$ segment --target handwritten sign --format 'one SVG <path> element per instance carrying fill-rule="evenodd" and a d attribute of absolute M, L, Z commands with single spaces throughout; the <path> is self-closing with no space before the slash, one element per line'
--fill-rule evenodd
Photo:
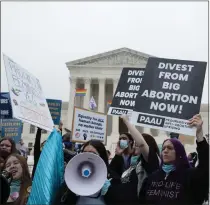
<path fill-rule="evenodd" d="M 7 92 L 4 92 L 0 93 L 0 108 L 1 106 L 0 113 L 0 119 L 11 119 L 12 117 L 12 109 L 10 101 L 9 93 Z"/>
<path fill-rule="evenodd" d="M 46 100 L 43 93 L 41 85 L 38 79 L 31 74 L 26 70 L 16 63 L 10 58 L 3 54 L 4 61 L 7 77 L 12 107 L 13 114 L 13 118 L 16 118 L 28 123 L 36 126 L 48 131 L 52 131 L 54 126 Z"/>
<path fill-rule="evenodd" d="M 55 125 L 59 125 L 61 116 L 61 113 L 62 101 L 60 100 L 47 99 L 47 103 L 49 108 L 52 119 Z"/>
<path fill-rule="evenodd" d="M 73 122 L 72 129 L 72 141 L 77 142 L 84 142 L 88 141 L 92 139 L 99 140 L 106 144 L 107 126 L 107 117 L 106 115 L 101 113 L 93 112 L 80 108 L 75 107 L 74 110 Z"/>
<path fill-rule="evenodd" d="M 23 125 L 23 124 L 20 120 L 14 119 L 2 119 L 1 128 L 1 137 L 8 137 L 12 138 L 17 144 L 20 141 L 22 133 Z"/>

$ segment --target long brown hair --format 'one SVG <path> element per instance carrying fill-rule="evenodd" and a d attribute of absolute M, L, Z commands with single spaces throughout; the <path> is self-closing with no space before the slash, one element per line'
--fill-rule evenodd
<path fill-rule="evenodd" d="M 5 160 L 10 154 L 17 153 L 19 152 L 17 151 L 15 142 L 12 138 L 6 137 L 2 138 L 0 141 L 0 145 L 1 143 L 2 142 L 6 140 L 8 140 L 11 144 L 11 152 L 7 154 L 9 155 L 6 156 L 1 155 Z"/>
<path fill-rule="evenodd" d="M 14 205 L 25 205 L 27 201 L 28 194 L 29 194 L 27 189 L 31 186 L 31 180 L 29 171 L 26 159 L 22 156 L 17 154 L 12 154 L 8 156 L 9 157 L 5 160 L 4 169 L 6 164 L 6 163 L 8 159 L 12 156 L 16 157 L 19 161 L 23 170 L 22 176 L 20 180 L 21 180 L 21 182 L 19 196 L 15 202 L 14 201 Z"/>

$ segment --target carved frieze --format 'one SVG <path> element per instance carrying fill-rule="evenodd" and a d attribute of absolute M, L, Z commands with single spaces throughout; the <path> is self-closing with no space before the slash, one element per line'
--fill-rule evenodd
<path fill-rule="evenodd" d="M 91 78 L 86 77 L 84 78 L 83 79 L 85 84 L 90 84 L 91 82 Z"/>
<path fill-rule="evenodd" d="M 119 53 L 110 55 L 108 56 L 101 57 L 96 59 L 91 59 L 87 61 L 81 62 L 75 65 L 100 65 L 98 66 L 107 65 L 133 65 L 146 64 L 147 60 L 148 59 L 142 56 L 139 56 L 139 55 L 127 52 L 124 51 L 124 52 Z"/>

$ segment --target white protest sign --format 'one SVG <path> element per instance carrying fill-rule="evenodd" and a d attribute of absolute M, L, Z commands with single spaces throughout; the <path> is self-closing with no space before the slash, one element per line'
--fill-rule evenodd
<path fill-rule="evenodd" d="M 107 117 L 105 114 L 96 112 L 92 112 L 84 109 L 75 107 L 74 110 L 73 122 L 72 127 L 72 141 L 76 142 L 80 142 L 82 143 L 88 141 L 92 139 L 99 140 L 106 144 L 107 128 Z"/>
<path fill-rule="evenodd" d="M 40 84 L 39 80 L 7 56 L 3 54 L 5 68 L 6 72 L 10 95 L 11 102 L 13 113 L 13 118 L 16 118 L 33 125 L 39 127 L 48 131 L 52 131 L 54 126 L 50 112 Z"/>

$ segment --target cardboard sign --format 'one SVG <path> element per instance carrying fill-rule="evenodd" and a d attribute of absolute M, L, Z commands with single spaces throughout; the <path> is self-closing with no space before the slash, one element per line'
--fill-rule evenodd
<path fill-rule="evenodd" d="M 75 107 L 74 110 L 73 120 L 72 129 L 72 141 L 75 142 L 80 142 L 82 143 L 88 141 L 92 139 L 99 140 L 106 144 L 107 130 L 107 117 L 106 115 L 102 113 L 94 112 L 84 109 Z"/>
<path fill-rule="evenodd" d="M 12 109 L 10 100 L 9 93 L 7 92 L 4 92 L 0 93 L 0 109 L 1 107 L 0 112 L 0 119 L 11 119 L 12 117 Z"/>
<path fill-rule="evenodd" d="M 41 128 L 48 131 L 52 131 L 54 126 L 46 100 L 43 93 L 42 88 L 38 79 L 31 74 L 26 70 L 16 63 L 11 59 L 5 55 L 3 55 L 5 67 L 9 89 L 11 102 L 12 106 L 13 118 L 16 118 L 33 125 Z"/>
<path fill-rule="evenodd" d="M 142 81 L 142 79 L 144 75 L 144 70 L 146 69 L 140 68 L 123 68 L 114 96 L 112 100 L 112 104 L 109 108 L 108 113 L 110 115 L 118 115 L 127 114 L 131 113 L 134 107 L 135 107 L 136 101 L 137 96 L 140 89 L 140 85 Z"/>
<path fill-rule="evenodd" d="M 20 120 L 14 119 L 2 119 L 1 122 L 1 137 L 8 137 L 12 138 L 17 144 L 20 141 L 22 133 L 23 128 L 23 124 Z"/>
<path fill-rule="evenodd" d="M 132 114 L 132 122 L 137 125 L 147 127 L 178 133 L 194 136 L 196 135 L 196 128 L 190 128 L 187 123 L 190 118 L 199 113 L 206 67 L 207 63 L 203 62 L 180 60 L 157 58 L 149 58 L 146 68 L 140 91 L 137 97 L 134 111 Z"/>
<path fill-rule="evenodd" d="M 49 108 L 52 119 L 55 125 L 59 125 L 60 121 L 61 115 L 62 101 L 60 100 L 47 99 L 47 103 Z"/>

